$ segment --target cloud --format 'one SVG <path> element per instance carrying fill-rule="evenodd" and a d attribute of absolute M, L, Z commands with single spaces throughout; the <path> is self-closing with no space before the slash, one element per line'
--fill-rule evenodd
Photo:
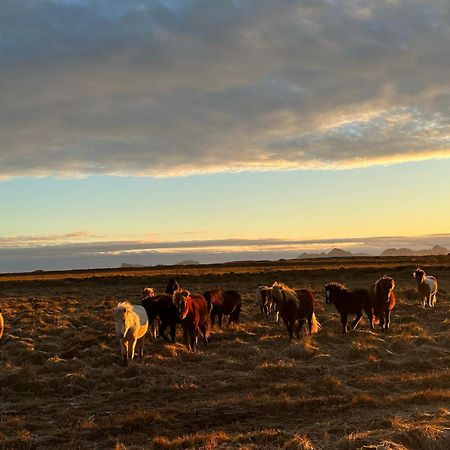
<path fill-rule="evenodd" d="M 0 55 L 2 62 L 0 70 L 0 177 L 23 176 L 79 176 L 98 174 L 167 176 L 236 170 L 267 170 L 287 168 L 325 168 L 356 167 L 412 160 L 450 157 L 449 115 L 450 85 L 448 75 L 450 67 L 450 6 L 447 0 L 353 1 L 311 0 L 274 2 L 270 0 L 217 2 L 204 1 L 86 0 L 44 0 L 37 2 L 22 0 L 2 0 L 0 7 Z"/>

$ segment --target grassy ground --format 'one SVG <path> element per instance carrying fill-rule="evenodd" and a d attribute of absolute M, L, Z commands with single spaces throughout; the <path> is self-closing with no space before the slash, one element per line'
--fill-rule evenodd
<path fill-rule="evenodd" d="M 433 258 L 370 258 L 143 269 L 58 273 L 42 273 L 0 277 L 0 309 L 5 319 L 5 334 L 0 343 L 0 449 L 20 448 L 113 449 L 241 448 L 246 449 L 450 449 L 450 257 Z M 119 347 L 111 315 L 112 308 L 123 299 L 139 304 L 141 289 L 148 285 L 162 292 L 168 278 L 176 276 L 182 286 L 196 293 L 215 287 L 240 290 L 243 297 L 242 323 L 219 332 L 216 328 L 210 345 L 196 353 L 187 352 L 183 345 L 147 340 L 144 358 L 127 367 L 120 366 Z M 367 287 L 385 272 L 395 278 L 397 299 L 391 330 L 370 332 L 367 321 L 361 322 L 358 330 L 343 336 L 337 312 L 324 304 L 323 285 L 332 279 L 353 287 Z M 323 327 L 319 334 L 289 344 L 284 326 L 262 318 L 254 302 L 255 287 L 275 280 L 282 281 L 293 287 L 311 287 L 317 298 L 317 315 Z M 438 305 L 433 309 L 422 309 L 418 305 L 412 272 L 419 264 L 441 281 Z"/>

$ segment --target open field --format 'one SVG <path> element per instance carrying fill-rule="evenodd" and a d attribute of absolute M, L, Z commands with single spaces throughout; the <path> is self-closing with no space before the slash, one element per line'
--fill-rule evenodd
<path fill-rule="evenodd" d="M 413 449 L 448 450 L 450 444 L 450 257 L 416 258 L 362 258 L 270 262 L 186 267 L 60 272 L 0 276 L 0 308 L 5 320 L 5 332 L 0 344 L 0 449 L 126 449 L 231 448 L 254 449 Z M 159 292 L 163 290 L 169 277 L 176 277 L 181 286 L 197 293 L 216 287 L 239 290 L 243 297 L 241 325 L 214 331 L 213 338 L 206 350 L 200 341 L 198 353 L 188 352 L 181 343 L 173 344 L 147 339 L 144 358 L 127 367 L 122 367 L 111 312 L 118 301 L 127 300 L 139 304 L 141 288 L 149 285 Z M 342 282 L 351 288 L 367 287 L 385 273 L 395 278 L 397 301 L 390 330 L 370 332 L 365 318 L 358 329 L 344 336 L 336 309 L 324 304 L 323 285 L 330 280 Z M 323 327 L 320 333 L 289 344 L 284 326 L 262 318 L 253 298 L 257 285 L 271 283 L 277 279 L 293 287 L 311 287 L 317 299 L 317 316 Z M 420 266 L 439 279 L 438 305 L 433 309 L 419 308 L 412 271 Z"/>

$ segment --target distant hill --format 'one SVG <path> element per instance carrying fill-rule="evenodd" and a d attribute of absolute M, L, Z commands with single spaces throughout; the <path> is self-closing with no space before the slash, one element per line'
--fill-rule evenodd
<path fill-rule="evenodd" d="M 430 249 L 414 250 L 407 248 L 389 248 L 383 251 L 379 256 L 416 256 L 439 255 L 447 255 L 450 251 L 444 247 L 436 245 Z"/>
<path fill-rule="evenodd" d="M 196 265 L 200 264 L 200 262 L 195 260 L 191 260 L 187 259 L 189 260 L 184 260 L 175 264 L 176 265 Z"/>
<path fill-rule="evenodd" d="M 141 268 L 146 266 L 139 264 L 138 264 L 122 263 L 120 267 L 121 268 Z"/>
<path fill-rule="evenodd" d="M 329 253 L 324 252 L 318 253 L 308 253 L 304 252 L 295 259 L 315 258 L 328 257 L 336 258 L 337 257 L 349 257 L 368 256 L 370 256 L 364 253 L 352 253 L 352 252 L 337 248 L 333 248 L 333 249 L 328 252 Z"/>

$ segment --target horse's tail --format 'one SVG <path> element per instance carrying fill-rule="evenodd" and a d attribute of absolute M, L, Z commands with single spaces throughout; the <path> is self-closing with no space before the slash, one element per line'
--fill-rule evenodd
<path fill-rule="evenodd" d="M 311 333 L 317 333 L 322 327 L 315 314 L 316 313 L 313 313 L 311 319 Z"/>
<path fill-rule="evenodd" d="M 0 338 L 2 337 L 3 333 L 4 323 L 3 318 L 1 312 L 0 315 Z"/>

